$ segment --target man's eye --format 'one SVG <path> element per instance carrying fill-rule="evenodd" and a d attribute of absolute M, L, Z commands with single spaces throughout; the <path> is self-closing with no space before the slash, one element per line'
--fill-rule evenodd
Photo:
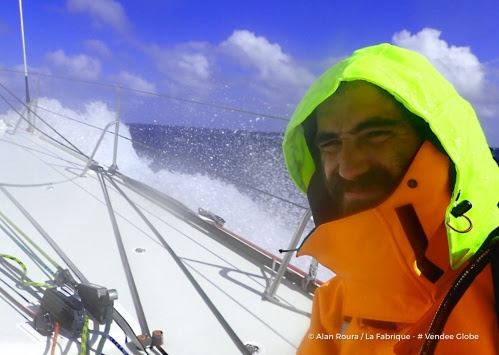
<path fill-rule="evenodd" d="M 319 143 L 318 146 L 321 151 L 330 152 L 337 150 L 342 144 L 342 140 L 340 139 L 333 139 L 329 140 Z"/>
<path fill-rule="evenodd" d="M 392 131 L 384 130 L 378 130 L 374 131 L 370 131 L 363 135 L 363 140 L 368 142 L 371 143 L 378 143 L 382 142 L 387 139 L 392 135 Z"/>

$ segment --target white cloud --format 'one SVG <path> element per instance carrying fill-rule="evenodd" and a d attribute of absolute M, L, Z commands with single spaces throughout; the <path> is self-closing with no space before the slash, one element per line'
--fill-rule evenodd
<path fill-rule="evenodd" d="M 89 80 L 96 80 L 100 76 L 101 70 L 101 64 L 99 60 L 83 54 L 81 54 L 70 56 L 66 55 L 62 48 L 54 52 L 50 52 L 46 55 L 46 59 L 57 71 L 69 76 Z"/>
<path fill-rule="evenodd" d="M 265 38 L 246 30 L 236 30 L 226 40 L 216 45 L 205 42 L 188 42 L 179 44 L 172 48 L 163 48 L 155 44 L 147 45 L 141 44 L 139 48 L 152 57 L 159 71 L 164 75 L 163 89 L 175 96 L 195 98 L 199 100 L 212 101 L 250 110 L 262 111 L 262 107 L 270 114 L 288 114 L 316 77 L 307 67 L 282 50 L 279 44 L 270 42 Z"/>
<path fill-rule="evenodd" d="M 150 93 L 156 93 L 156 84 L 149 82 L 140 76 L 132 74 L 126 71 L 121 71 L 118 75 L 113 78 L 118 84 L 123 86 L 129 88 Z"/>
<path fill-rule="evenodd" d="M 441 31 L 430 28 L 426 28 L 421 31 L 413 35 L 409 31 L 405 30 L 397 33 L 393 36 L 393 43 L 400 46 L 413 50 L 427 57 L 432 64 L 436 67 L 439 72 L 451 82 L 459 93 L 470 102 L 480 118 L 493 118 L 497 119 L 499 116 L 499 88 L 494 80 L 494 70 L 496 70 L 493 65 L 480 63 L 479 59 L 474 55 L 469 47 L 461 47 L 450 45 L 445 41 L 440 39 Z"/>
<path fill-rule="evenodd" d="M 121 32 L 125 31 L 130 27 L 130 23 L 127 17 L 123 7 L 119 2 L 112 0 L 67 0 L 66 6 L 69 11 L 75 13 L 88 13 L 94 21 L 94 25 L 99 26 L 107 25 Z"/>
<path fill-rule="evenodd" d="M 87 40 L 84 42 L 84 46 L 90 51 L 94 52 L 106 58 L 110 57 L 112 52 L 106 44 L 99 40 L 93 39 L 91 40 Z"/>
<path fill-rule="evenodd" d="M 257 36 L 252 32 L 245 30 L 236 30 L 229 38 L 219 46 L 243 64 L 257 69 L 261 80 L 278 84 L 286 83 L 298 87 L 307 87 L 315 80 L 315 76 L 305 68 L 299 65 L 288 55 L 283 52 L 279 44 L 275 43 L 270 43 L 265 37 Z"/>
<path fill-rule="evenodd" d="M 204 80 L 208 79 L 210 75 L 209 68 L 209 63 L 207 58 L 203 55 L 199 53 L 191 54 L 184 53 L 180 57 L 177 62 L 178 66 L 192 73 L 195 73 L 199 78 Z"/>
<path fill-rule="evenodd" d="M 427 57 L 442 75 L 448 79 L 462 95 L 471 99 L 482 95 L 485 83 L 485 74 L 483 65 L 479 62 L 478 58 L 472 53 L 470 47 L 465 47 L 449 46 L 446 41 L 440 39 L 441 31 L 430 28 L 426 28 L 421 31 L 413 35 L 406 30 L 396 33 L 393 37 L 394 44 L 413 50 Z"/>
<path fill-rule="evenodd" d="M 182 87 L 188 87 L 197 90 L 203 90 L 208 88 L 209 82 L 212 78 L 212 55 L 213 47 L 206 43 L 198 42 L 189 42 L 180 44 L 171 49 L 160 48 L 158 45 L 143 46 L 142 49 L 152 57 L 159 70 L 167 79 L 170 89 Z"/>

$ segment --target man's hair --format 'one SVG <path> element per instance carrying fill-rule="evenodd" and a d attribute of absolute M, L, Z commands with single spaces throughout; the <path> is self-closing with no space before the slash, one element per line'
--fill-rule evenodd
<path fill-rule="evenodd" d="M 401 111 L 403 115 L 411 126 L 419 133 L 423 140 L 427 140 L 431 143 L 443 154 L 447 155 L 441 143 L 431 129 L 428 123 L 424 119 L 408 110 L 406 107 L 391 94 L 382 88 L 377 86 L 386 97 L 392 100 Z M 314 142 L 317 132 L 317 126 L 316 111 L 315 109 L 302 124 L 304 131 L 304 136 L 316 167 L 321 167 L 320 152 Z M 346 84 L 354 82 L 342 82 L 333 95 L 337 94 L 341 95 L 347 92 L 351 86 Z M 453 162 L 451 161 L 451 165 L 449 173 L 449 182 L 451 190 L 454 186 L 456 174 Z"/>

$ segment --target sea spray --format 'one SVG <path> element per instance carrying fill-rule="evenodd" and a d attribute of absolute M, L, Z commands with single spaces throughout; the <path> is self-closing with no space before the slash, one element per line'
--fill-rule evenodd
<path fill-rule="evenodd" d="M 267 133 L 256 134 L 237 130 L 210 130 L 188 127 L 182 128 L 192 134 L 191 142 L 172 153 L 165 148 L 165 143 L 179 141 L 179 137 L 164 132 L 165 127 L 157 125 L 150 130 L 151 134 L 160 136 L 161 141 L 133 142 L 130 130 L 138 127 L 121 124 L 119 132 L 124 138 L 119 140 L 117 165 L 121 172 L 148 184 L 178 200 L 194 211 L 200 207 L 219 215 L 226 220 L 225 227 L 278 256 L 278 249 L 287 247 L 305 210 L 282 200 L 293 199 L 296 204 L 306 205 L 305 200 L 297 201 L 298 193 L 287 177 L 282 160 L 279 135 Z M 78 109 L 68 108 L 55 99 L 41 97 L 38 101 L 38 114 L 49 124 L 86 154 L 91 154 L 104 127 L 115 119 L 115 112 L 103 101 L 90 101 L 81 105 Z M 106 134 L 94 159 L 105 166 L 111 166 L 114 140 L 113 134 Z M 195 141 L 201 137 L 213 144 L 202 147 L 205 160 L 198 164 L 191 157 L 200 157 Z M 292 258 L 292 263 L 306 271 L 310 262 L 310 257 Z M 15 124 L 19 116 L 10 109 L 6 114 L 0 116 L 6 123 Z M 38 121 L 37 125 L 46 133 L 63 142 L 50 128 Z M 167 162 L 175 154 L 180 165 L 169 169 Z M 326 269 L 320 271 L 319 276 L 323 281 L 332 275 Z M 227 141 L 220 142 L 220 135 L 227 135 Z M 266 195 L 254 189 L 270 192 Z M 191 143 L 191 152 L 187 148 Z"/>

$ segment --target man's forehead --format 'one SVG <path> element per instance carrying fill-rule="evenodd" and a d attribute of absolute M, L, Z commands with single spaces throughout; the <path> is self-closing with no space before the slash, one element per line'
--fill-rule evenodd
<path fill-rule="evenodd" d="M 317 126 L 319 130 L 323 129 L 345 131 L 349 131 L 359 124 L 366 120 L 372 120 L 378 118 L 397 120 L 403 120 L 404 116 L 399 104 L 395 98 L 382 89 L 372 84 L 362 81 L 353 81 L 355 82 L 342 83 L 336 92 L 319 105 L 316 109 Z"/>

